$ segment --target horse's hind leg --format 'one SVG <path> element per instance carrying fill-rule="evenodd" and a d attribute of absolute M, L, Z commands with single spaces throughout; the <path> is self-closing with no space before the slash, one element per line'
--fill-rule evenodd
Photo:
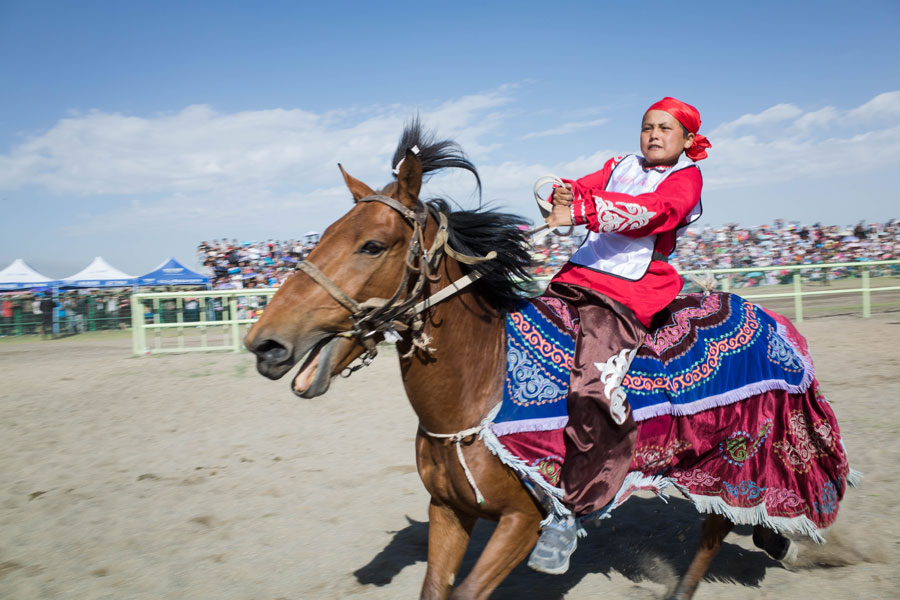
<path fill-rule="evenodd" d="M 420 598 L 431 600 L 441 600 L 447 598 L 464 555 L 476 518 L 462 513 L 447 505 L 439 504 L 432 499 L 429 508 L 428 565 Z"/>
<path fill-rule="evenodd" d="M 753 531 L 753 542 L 759 548 L 765 551 L 774 559 L 782 562 L 787 565 L 793 564 L 797 557 L 797 544 L 793 542 L 788 538 L 772 530 L 761 525 L 755 525 Z"/>
<path fill-rule="evenodd" d="M 722 516 L 717 514 L 709 514 L 703 523 L 699 548 L 692 562 L 684 576 L 680 580 L 670 600 L 687 600 L 692 597 L 699 582 L 707 571 L 712 560 L 719 550 L 723 540 L 734 525 Z"/>

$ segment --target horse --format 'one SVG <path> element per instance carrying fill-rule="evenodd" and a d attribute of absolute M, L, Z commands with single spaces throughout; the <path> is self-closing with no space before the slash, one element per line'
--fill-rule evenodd
<path fill-rule="evenodd" d="M 380 341 L 396 341 L 404 389 L 420 424 L 415 443 L 417 471 L 430 496 L 427 567 L 420 598 L 486 598 L 529 553 L 538 539 L 544 510 L 514 472 L 478 441 L 478 425 L 502 398 L 506 360 L 504 315 L 521 301 L 520 283 L 530 262 L 523 218 L 493 210 L 450 210 L 445 200 L 419 200 L 423 179 L 443 169 L 458 168 L 472 173 L 481 192 L 477 170 L 453 140 L 436 141 L 416 120 L 405 128 L 393 158 L 395 179 L 377 192 L 339 167 L 353 200 L 353 208 L 329 227 L 299 269 L 284 282 L 244 340 L 247 348 L 256 355 L 259 374 L 278 380 L 303 360 L 290 385 L 295 394 L 306 399 L 325 394 L 333 377 L 352 372 L 374 359 Z M 698 550 L 670 598 L 690 599 L 733 524 L 720 514 L 710 513 L 704 520 Z M 496 528 L 468 576 L 454 587 L 455 579 L 477 518 L 497 521 Z M 753 541 L 775 558 L 782 558 L 790 547 L 788 538 L 757 524 Z"/>

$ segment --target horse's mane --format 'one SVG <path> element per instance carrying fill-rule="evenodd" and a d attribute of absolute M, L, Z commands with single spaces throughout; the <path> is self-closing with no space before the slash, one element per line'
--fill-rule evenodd
<path fill-rule="evenodd" d="M 395 168 L 405 156 L 407 150 L 417 148 L 417 155 L 422 165 L 423 178 L 429 174 L 447 168 L 458 168 L 469 171 L 475 178 L 480 201 L 481 189 L 481 180 L 476 168 L 468 159 L 458 144 L 451 140 L 436 140 L 434 134 L 424 130 L 417 116 L 407 124 L 403 131 L 391 163 Z"/>
<path fill-rule="evenodd" d="M 475 270 L 485 274 L 473 285 L 481 298 L 494 308 L 501 311 L 511 310 L 519 303 L 525 290 L 519 282 L 531 278 L 526 269 L 532 264 L 526 231 L 528 221 L 517 215 L 497 211 L 481 206 L 474 210 L 451 210 L 446 199 L 434 198 L 425 203 L 434 219 L 442 212 L 448 219 L 449 244 L 455 251 L 468 255 L 483 256 L 493 250 L 498 254 L 496 259 L 475 265 L 460 265 L 464 273 Z M 477 169 L 468 159 L 458 144 L 451 140 L 436 141 L 433 135 L 424 131 L 417 117 L 403 130 L 392 164 L 396 166 L 410 148 L 417 147 L 424 175 L 446 168 L 458 168 L 469 171 L 474 175 L 480 198 L 481 184 Z"/>

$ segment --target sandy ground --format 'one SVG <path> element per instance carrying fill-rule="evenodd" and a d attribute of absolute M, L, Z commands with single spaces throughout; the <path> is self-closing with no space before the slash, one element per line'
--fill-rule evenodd
<path fill-rule="evenodd" d="M 403 395 L 396 361 L 387 355 L 349 380 L 339 380 L 326 397 L 306 402 L 289 393 L 287 379 L 273 383 L 258 376 L 248 353 L 131 358 L 129 338 L 97 339 L 81 336 L 64 340 L 0 343 L 0 598 L 183 599 L 415 598 L 425 571 L 427 495 L 415 472 L 413 443 L 417 422 Z M 696 598 L 756 598 L 879 599 L 900 597 L 900 514 L 898 468 L 900 461 L 900 313 L 865 319 L 844 316 L 809 320 L 799 328 L 809 337 L 820 380 L 837 413 L 853 465 L 867 474 L 861 489 L 849 491 L 826 546 L 803 546 L 802 567 L 790 572 L 751 547 L 748 528 L 738 528 L 727 540 Z M 700 518 L 686 501 L 639 497 L 629 501 L 580 545 L 568 575 L 539 575 L 520 565 L 493 595 L 502 599 L 661 598 L 687 564 L 698 539 Z M 492 529 L 492 523 L 479 523 L 462 570 L 467 573 Z"/>

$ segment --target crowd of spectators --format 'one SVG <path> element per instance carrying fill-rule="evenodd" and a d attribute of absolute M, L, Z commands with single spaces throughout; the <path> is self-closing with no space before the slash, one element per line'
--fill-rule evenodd
<path fill-rule="evenodd" d="M 900 254 L 900 222 L 893 220 L 883 223 L 859 223 L 855 227 L 825 226 L 818 223 L 808 226 L 778 219 L 771 225 L 744 227 L 734 224 L 717 227 L 706 225 L 690 228 L 679 241 L 675 253 L 668 259 L 679 271 L 711 269 L 761 267 L 796 264 L 833 263 L 897 259 Z M 298 240 L 254 242 L 241 242 L 224 239 L 198 244 L 198 258 L 215 289 L 236 289 L 279 286 L 295 269 L 297 262 L 304 259 L 318 241 L 318 235 L 308 235 L 305 241 Z M 568 237 L 549 235 L 534 246 L 534 264 L 530 272 L 535 277 L 552 276 L 569 259 L 584 238 L 577 233 Z"/>
<path fill-rule="evenodd" d="M 67 290 L 54 297 L 50 292 L 26 293 L 10 293 L 0 296 L 0 337 L 14 335 L 48 333 L 47 326 L 54 324 L 53 312 L 55 311 L 55 335 L 69 335 L 91 330 L 121 329 L 130 326 L 131 318 L 130 292 L 114 291 L 85 294 L 78 290 Z"/>
<path fill-rule="evenodd" d="M 900 251 L 900 224 L 895 219 L 883 224 L 866 224 L 861 222 L 854 227 L 824 226 L 818 223 L 808 226 L 776 220 L 772 226 L 765 225 L 747 228 L 731 225 L 715 228 L 707 226 L 688 234 L 680 240 L 671 261 L 678 270 L 777 266 L 795 264 L 834 263 L 896 259 Z"/>
<path fill-rule="evenodd" d="M 778 219 L 773 224 L 754 227 L 743 227 L 733 224 L 717 227 L 706 225 L 689 229 L 679 241 L 675 252 L 668 260 L 679 271 L 692 270 L 761 267 L 797 264 L 836 263 L 897 259 L 900 254 L 900 222 L 893 219 L 885 223 L 866 224 L 861 222 L 854 227 L 824 226 L 818 223 L 807 227 Z M 535 265 L 531 272 L 535 276 L 552 276 L 568 259 L 583 239 L 577 236 L 565 237 L 549 236 L 536 246 L 534 255 Z M 778 278 L 775 272 L 766 277 L 769 283 Z"/>
<path fill-rule="evenodd" d="M 307 234 L 305 241 L 295 240 L 280 241 L 270 240 L 263 242 L 239 242 L 235 239 L 229 240 L 225 239 L 200 242 L 197 249 L 198 262 L 203 266 L 203 274 L 210 277 L 213 289 L 240 289 L 279 286 L 295 269 L 297 263 L 305 258 L 318 241 L 318 234 Z"/>

